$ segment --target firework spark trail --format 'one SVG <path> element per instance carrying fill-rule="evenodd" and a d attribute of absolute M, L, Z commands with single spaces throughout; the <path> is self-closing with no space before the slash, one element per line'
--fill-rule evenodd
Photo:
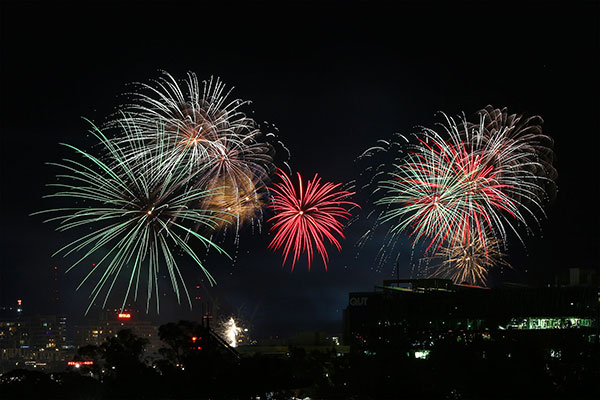
<path fill-rule="evenodd" d="M 237 339 L 238 335 L 244 330 L 242 328 L 237 326 L 236 322 L 232 316 L 231 318 L 223 323 L 222 330 L 222 335 L 223 337 L 231 347 L 237 347 L 238 343 Z"/>
<path fill-rule="evenodd" d="M 222 145 L 214 160 L 204 163 L 204 173 L 196 180 L 198 186 L 208 189 L 217 189 L 222 192 L 222 196 L 208 198 L 203 205 L 208 208 L 227 212 L 230 216 L 229 222 L 236 226 L 236 238 L 239 227 L 246 221 L 257 219 L 259 226 L 262 219 L 263 198 L 266 191 L 265 183 L 269 178 L 271 157 L 263 144 L 252 143 L 242 146 L 237 143 L 227 139 L 220 139 Z"/>
<path fill-rule="evenodd" d="M 284 256 L 283 265 L 287 260 L 289 253 L 293 251 L 292 271 L 302 252 L 306 252 L 309 271 L 315 249 L 320 254 L 326 270 L 329 258 L 325 245 L 325 239 L 340 251 L 342 247 L 335 235 L 344 238 L 343 229 L 345 224 L 340 220 L 347 220 L 352 215 L 345 207 L 359 207 L 356 203 L 346 200 L 350 196 L 355 193 L 339 189 L 341 185 L 328 182 L 322 183 L 317 174 L 304 186 L 301 176 L 298 172 L 298 191 L 287 174 L 280 170 L 276 173 L 284 182 L 274 184 L 270 189 L 273 194 L 271 207 L 276 214 L 268 221 L 275 221 L 272 228 L 276 233 L 268 248 L 275 250 L 282 248 Z"/>
<path fill-rule="evenodd" d="M 510 264 L 503 259 L 504 255 L 501 251 L 500 247 L 501 243 L 498 239 L 488 239 L 485 244 L 473 237 L 473 240 L 465 245 L 459 245 L 443 247 L 435 256 L 429 259 L 442 261 L 439 264 L 429 276 L 430 278 L 438 277 L 450 279 L 457 284 L 486 285 L 488 274 L 491 268 L 502 265 L 510 267 Z"/>
<path fill-rule="evenodd" d="M 135 122 L 144 137 L 151 144 L 161 146 L 162 139 L 169 136 L 173 152 L 174 162 L 181 163 L 184 159 L 190 168 L 194 168 L 200 163 L 211 157 L 213 151 L 219 151 L 219 139 L 227 137 L 235 141 L 238 131 L 248 130 L 253 131 L 253 122 L 237 109 L 249 103 L 238 99 L 228 102 L 227 98 L 232 90 L 225 92 L 225 85 L 219 79 L 203 82 L 202 89 L 195 74 L 189 73 L 183 89 L 170 74 L 164 72 L 162 76 L 151 84 L 140 83 L 140 92 L 129 93 L 132 97 L 132 102 L 124 105 L 122 109 L 129 115 L 125 118 Z M 119 123 L 123 119 L 120 114 L 111 124 Z M 162 134 L 157 135 L 157 126 L 162 127 Z"/>
<path fill-rule="evenodd" d="M 355 183 L 361 193 L 367 194 L 368 201 L 365 201 L 365 206 L 361 217 L 372 224 L 358 240 L 356 246 L 359 250 L 357 258 L 361 250 L 368 242 L 372 241 L 380 230 L 381 221 L 379 217 L 382 212 L 381 207 L 374 207 L 376 201 L 380 199 L 384 190 L 380 186 L 380 182 L 386 179 L 392 171 L 391 166 L 402 163 L 406 157 L 406 149 L 410 143 L 409 137 L 399 134 L 394 134 L 391 140 L 378 140 L 376 145 L 365 150 L 355 161 L 358 173 L 358 177 Z M 373 263 L 373 267 L 380 273 L 383 266 L 391 260 L 393 265 L 397 265 L 401 255 L 401 251 L 396 251 L 399 235 L 390 234 L 390 230 L 387 230 Z M 390 208 L 389 204 L 386 209 Z"/>
<path fill-rule="evenodd" d="M 539 183 L 539 176 L 532 172 L 531 165 L 537 165 L 537 155 L 519 141 L 497 138 L 493 140 L 486 136 L 482 115 L 480 125 L 469 127 L 464 117 L 458 125 L 452 118 L 446 117 L 444 128 L 450 139 L 445 141 L 435 130 L 424 128 L 418 143 L 402 165 L 396 165 L 388 180 L 381 181 L 380 187 L 387 194 L 375 203 L 386 207 L 379 217 L 380 223 L 393 222 L 392 235 L 409 230 L 414 237 L 413 244 L 424 238 L 429 238 L 428 250 L 436 251 L 446 242 L 451 246 L 468 244 L 474 235 L 484 246 L 489 233 L 506 241 L 508 227 L 523 242 L 516 228 L 517 223 L 523 225 L 529 231 L 526 215 L 537 221 L 536 211 L 543 213 L 542 200 L 537 194 L 543 191 Z"/>
<path fill-rule="evenodd" d="M 247 220 L 260 222 L 262 218 L 262 205 L 260 200 L 263 196 L 268 182 L 275 168 L 273 163 L 274 147 L 270 144 L 268 135 L 263 135 L 254 120 L 245 116 L 240 109 L 250 102 L 237 99 L 228 101 L 231 90 L 226 91 L 225 86 L 219 79 L 206 81 L 201 85 L 194 73 L 188 73 L 188 78 L 182 86 L 167 72 L 152 84 L 141 84 L 140 92 L 130 93 L 133 101 L 124 106 L 125 113 L 114 119 L 110 126 L 129 120 L 139 127 L 140 137 L 133 140 L 143 140 L 147 146 L 130 150 L 126 156 L 136 163 L 145 158 L 145 152 L 153 152 L 155 147 L 165 147 L 163 163 L 174 169 L 183 168 L 195 176 L 188 183 L 204 189 L 216 189 L 225 191 L 227 199 L 216 203 L 203 203 L 204 207 L 229 203 L 224 209 L 231 208 L 230 213 L 240 210 L 240 214 L 233 214 L 230 221 L 235 226 L 237 242 L 240 225 Z M 202 168 L 203 174 L 194 173 Z M 244 206 L 229 207 L 231 204 Z"/>
<path fill-rule="evenodd" d="M 78 289 L 95 273 L 101 274 L 90 295 L 90 302 L 86 314 L 104 288 L 108 287 L 103 303 L 104 307 L 115 284 L 121 273 L 129 273 L 126 295 L 123 300 L 123 308 L 132 290 L 136 301 L 139 287 L 141 271 L 146 266 L 147 280 L 147 311 L 154 291 L 157 310 L 159 309 L 158 275 L 162 259 L 166 267 L 173 289 L 179 302 L 181 284 L 191 308 L 191 301 L 173 252 L 177 247 L 197 263 L 213 285 L 214 280 L 184 236 L 190 235 L 205 246 L 217 249 L 221 253 L 225 252 L 208 239 L 192 230 L 189 226 L 199 224 L 213 229 L 222 219 L 219 214 L 190 206 L 213 194 L 209 191 L 190 187 L 186 184 L 193 176 L 184 171 L 164 167 L 162 161 L 169 145 L 155 147 L 152 152 L 139 150 L 146 145 L 139 137 L 136 126 L 129 124 L 122 126 L 127 148 L 111 141 L 93 123 L 90 132 L 99 142 L 104 154 L 100 158 L 68 144 L 63 144 L 74 151 L 82 160 L 64 159 L 62 163 L 50 163 L 66 172 L 56 176 L 67 183 L 49 184 L 58 191 L 44 197 L 69 199 L 85 202 L 82 206 L 47 210 L 36 213 L 57 213 L 61 215 L 48 219 L 44 222 L 56 221 L 60 223 L 57 230 L 61 232 L 76 228 L 91 228 L 93 232 L 85 235 L 61 248 L 54 255 L 62 253 L 64 257 L 77 253 L 84 253 L 68 270 L 73 268 L 92 255 L 101 258 L 81 282 Z M 144 155 L 140 160 L 133 160 L 126 155 L 130 147 Z M 101 256 L 106 248 L 110 249 Z"/>
<path fill-rule="evenodd" d="M 491 150 L 487 153 L 491 155 L 489 162 L 495 165 L 502 165 L 508 169 L 524 169 L 537 178 L 539 186 L 533 194 L 536 199 L 543 199 L 547 202 L 551 201 L 556 193 L 556 187 L 555 180 L 558 174 L 553 165 L 553 139 L 542 133 L 542 127 L 543 119 L 539 116 L 533 116 L 528 118 L 515 114 L 509 114 L 506 108 L 496 109 L 489 105 L 479 111 L 482 134 L 482 140 L 489 142 L 485 145 Z M 523 163 L 521 158 L 515 154 L 515 149 L 522 149 L 521 153 L 527 153 L 531 159 L 529 164 Z M 529 201 L 525 197 L 524 202 Z"/>

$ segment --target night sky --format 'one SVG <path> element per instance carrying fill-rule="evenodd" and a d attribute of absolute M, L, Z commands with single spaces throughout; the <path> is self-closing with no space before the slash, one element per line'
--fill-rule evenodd
<path fill-rule="evenodd" d="M 51 258 L 51 254 L 71 238 L 29 214 L 49 207 L 43 197 L 58 170 L 45 164 L 68 154 L 58 143 L 64 142 L 85 147 L 92 145 L 83 116 L 99 124 L 121 104 L 128 84 L 157 78 L 162 69 L 181 79 L 191 70 L 202 80 L 216 75 L 235 87 L 234 96 L 253 101 L 247 112 L 258 121 L 274 124 L 291 153 L 291 167 L 308 177 L 317 172 L 329 181 L 350 182 L 359 172 L 354 160 L 366 148 L 396 132 L 411 133 L 417 125 L 431 126 L 441 120 L 436 111 L 470 116 L 488 104 L 544 118 L 544 132 L 554 138 L 559 192 L 537 237 L 526 237 L 527 250 L 513 242 L 509 258 L 515 269 L 499 280 L 544 284 L 569 267 L 598 268 L 600 256 L 598 204 L 599 184 L 599 2 L 564 5 L 550 2 L 505 6 L 505 2 L 457 3 L 441 7 L 428 2 L 333 3 L 326 5 L 297 2 L 276 6 L 254 1 L 244 6 L 233 3 L 207 4 L 143 2 L 103 5 L 93 2 L 46 5 L 30 2 L 3 2 L 1 8 L 1 84 L 0 303 L 9 304 L 22 297 L 29 312 L 49 312 L 46 300 L 50 266 L 68 267 L 70 259 Z M 260 336 L 310 330 L 341 331 L 342 310 L 347 304 L 347 292 L 367 290 L 393 276 L 393 264 L 374 269 L 373 260 L 381 243 L 377 236 L 360 251 L 354 246 L 367 225 L 360 220 L 347 229 L 342 254 L 332 249 L 328 272 L 316 261 L 310 273 L 301 261 L 293 272 L 281 266 L 281 254 L 265 250 L 271 236 L 243 232 L 236 262 L 209 256 L 207 265 L 218 281 L 218 287 L 203 291 L 203 297 L 219 304 L 223 312 L 238 315 Z M 87 305 L 87 290 L 74 291 L 85 270 L 84 266 L 62 277 L 63 312 L 80 319 Z M 149 317 L 161 322 L 198 317 L 199 311 L 175 305 L 172 295 L 164 297 L 161 315 Z M 400 275 L 408 279 L 412 271 L 409 240 L 398 248 L 402 253 Z M 200 270 L 182 260 L 191 286 L 201 278 Z M 112 305 L 120 304 L 120 292 L 112 298 Z"/>

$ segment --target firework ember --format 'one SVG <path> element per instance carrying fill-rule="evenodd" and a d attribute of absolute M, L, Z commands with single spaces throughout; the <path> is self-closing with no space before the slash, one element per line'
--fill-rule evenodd
<path fill-rule="evenodd" d="M 488 274 L 491 268 L 496 267 L 501 265 L 511 267 L 505 260 L 500 248 L 501 242 L 497 239 L 488 239 L 487 243 L 480 242 L 477 238 L 472 241 L 465 245 L 457 245 L 449 247 L 444 247 L 435 255 L 434 259 L 439 259 L 441 262 L 430 275 L 430 277 L 438 277 L 450 279 L 456 284 L 486 285 Z"/>
<path fill-rule="evenodd" d="M 243 330 L 241 327 L 237 326 L 236 322 L 232 316 L 231 318 L 223 323 L 223 335 L 228 344 L 232 347 L 237 347 L 238 343 L 237 337 Z"/>
<path fill-rule="evenodd" d="M 293 251 L 292 264 L 292 271 L 302 252 L 307 254 L 309 270 L 315 250 L 320 254 L 326 269 L 329 258 L 325 245 L 325 239 L 341 251 L 341 246 L 336 236 L 344 238 L 343 231 L 344 225 L 343 220 L 347 220 L 351 215 L 346 207 L 359 206 L 355 203 L 347 200 L 354 193 L 339 189 L 341 185 L 328 182 L 321 183 L 321 179 L 315 174 L 314 178 L 305 184 L 298 172 L 298 187 L 296 188 L 288 176 L 282 170 L 276 174 L 281 178 L 282 183 L 276 183 L 271 189 L 273 196 L 271 207 L 276 215 L 269 220 L 275 222 L 271 229 L 275 231 L 275 235 L 268 247 L 274 250 L 283 249 L 285 263 L 290 252 Z"/>

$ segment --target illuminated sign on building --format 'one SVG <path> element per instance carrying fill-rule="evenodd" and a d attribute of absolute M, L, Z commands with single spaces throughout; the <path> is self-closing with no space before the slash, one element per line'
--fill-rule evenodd
<path fill-rule="evenodd" d="M 131 318 L 131 314 L 129 313 L 119 313 L 118 316 L 119 319 L 129 319 Z"/>
<path fill-rule="evenodd" d="M 91 361 L 87 360 L 89 361 L 68 361 L 67 364 L 69 366 L 74 366 L 75 368 L 79 368 L 81 365 L 88 366 L 95 364 L 93 363 L 95 362 Z"/>

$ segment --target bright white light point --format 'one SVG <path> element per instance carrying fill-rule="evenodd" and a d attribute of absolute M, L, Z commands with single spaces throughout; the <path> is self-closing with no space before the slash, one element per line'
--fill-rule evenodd
<path fill-rule="evenodd" d="M 303 215 L 305 213 L 302 211 L 303 210 L 299 211 L 299 215 Z"/>
<path fill-rule="evenodd" d="M 152 214 L 152 210 L 150 210 L 146 212 L 148 213 L 146 214 L 151 215 Z"/>
<path fill-rule="evenodd" d="M 242 328 L 238 327 L 235 322 L 234 318 L 230 318 L 227 322 L 224 323 L 225 332 L 225 336 L 226 340 L 231 347 L 237 347 L 237 336 L 242 330 Z"/>

